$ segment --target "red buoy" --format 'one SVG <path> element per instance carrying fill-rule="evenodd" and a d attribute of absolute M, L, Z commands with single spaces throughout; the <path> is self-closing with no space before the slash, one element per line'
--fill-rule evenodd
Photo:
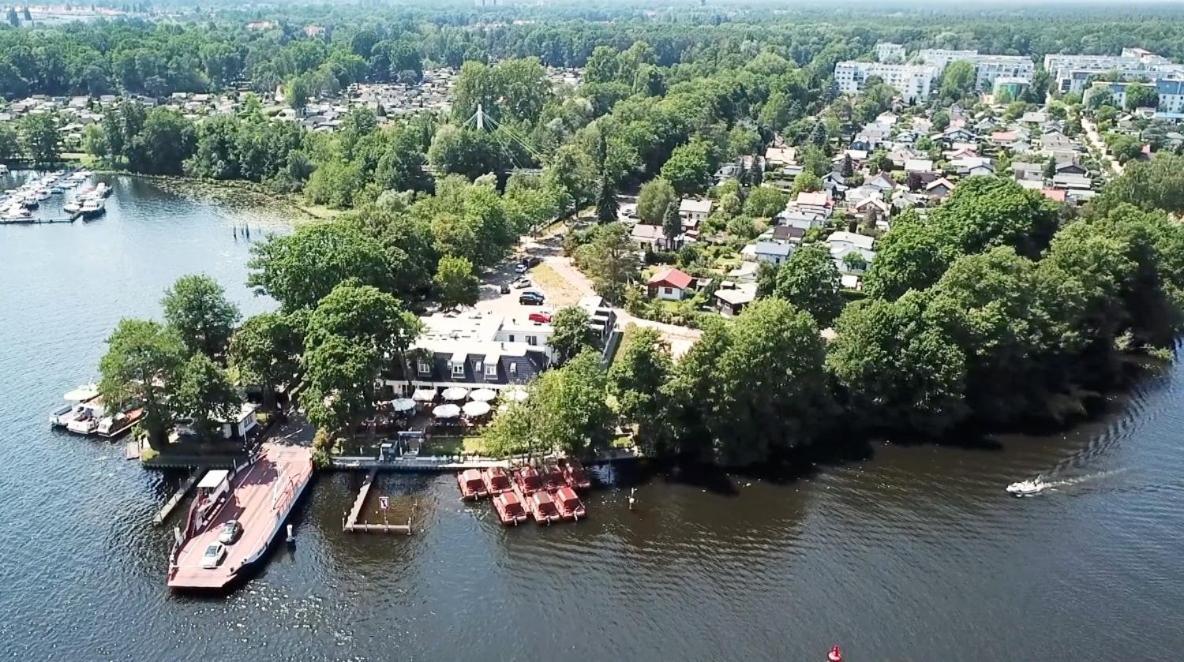
<path fill-rule="evenodd" d="M 828 662 L 842 662 L 842 658 L 843 659 L 841 650 L 838 645 L 834 645 L 827 655 Z"/>

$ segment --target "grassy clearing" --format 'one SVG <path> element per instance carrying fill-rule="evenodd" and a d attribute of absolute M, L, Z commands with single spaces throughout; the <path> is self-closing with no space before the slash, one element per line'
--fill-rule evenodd
<path fill-rule="evenodd" d="M 537 287 L 541 288 L 548 299 L 547 303 L 554 306 L 563 306 L 576 304 L 582 296 L 580 290 L 567 281 L 548 264 L 544 263 L 538 265 L 531 270 L 529 275 Z"/>

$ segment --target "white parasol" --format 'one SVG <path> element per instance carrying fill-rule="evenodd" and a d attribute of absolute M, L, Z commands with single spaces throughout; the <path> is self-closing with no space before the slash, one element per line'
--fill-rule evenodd
<path fill-rule="evenodd" d="M 433 416 L 438 419 L 450 419 L 459 417 L 461 410 L 459 406 L 452 404 L 446 404 L 436 407 L 433 411 Z"/>
<path fill-rule="evenodd" d="M 468 390 L 462 387 L 454 386 L 445 389 L 441 394 L 443 399 L 447 401 L 460 401 L 465 399 L 468 394 Z"/>
<path fill-rule="evenodd" d="M 409 398 L 399 398 L 391 401 L 391 408 L 396 412 L 404 412 L 412 410 L 415 408 L 416 404 L 414 400 Z"/>
<path fill-rule="evenodd" d="M 430 402 L 436 398 L 436 390 L 432 388 L 419 388 L 414 392 L 412 397 L 414 401 L 421 402 Z"/>
<path fill-rule="evenodd" d="M 469 395 L 470 399 L 477 402 L 488 402 L 493 400 L 497 397 L 497 393 L 491 389 L 483 388 L 472 391 Z"/>
<path fill-rule="evenodd" d="M 491 409 L 491 406 L 485 402 L 474 401 L 466 403 L 463 407 L 463 411 L 466 416 L 473 417 L 477 417 L 485 415 L 489 413 Z"/>

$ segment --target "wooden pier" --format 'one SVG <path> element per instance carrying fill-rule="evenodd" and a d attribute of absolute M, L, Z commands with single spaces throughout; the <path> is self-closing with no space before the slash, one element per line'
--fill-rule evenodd
<path fill-rule="evenodd" d="M 162 524 L 177 507 L 191 490 L 197 482 L 206 472 L 205 467 L 198 467 L 164 505 L 154 518 L 153 524 L 158 526 Z"/>
<path fill-rule="evenodd" d="M 367 476 L 349 512 L 343 517 L 343 531 L 354 533 L 390 533 L 412 535 L 412 515 L 408 516 L 406 524 L 387 524 L 358 523 L 378 472 L 378 468 L 372 468 Z"/>

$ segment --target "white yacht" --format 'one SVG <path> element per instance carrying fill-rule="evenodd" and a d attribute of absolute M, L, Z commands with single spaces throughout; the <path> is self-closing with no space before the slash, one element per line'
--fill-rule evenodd
<path fill-rule="evenodd" d="M 1021 481 L 1007 485 L 1006 491 L 1011 494 L 1018 497 L 1032 496 L 1041 492 L 1047 485 L 1038 477 L 1037 479 Z"/>

